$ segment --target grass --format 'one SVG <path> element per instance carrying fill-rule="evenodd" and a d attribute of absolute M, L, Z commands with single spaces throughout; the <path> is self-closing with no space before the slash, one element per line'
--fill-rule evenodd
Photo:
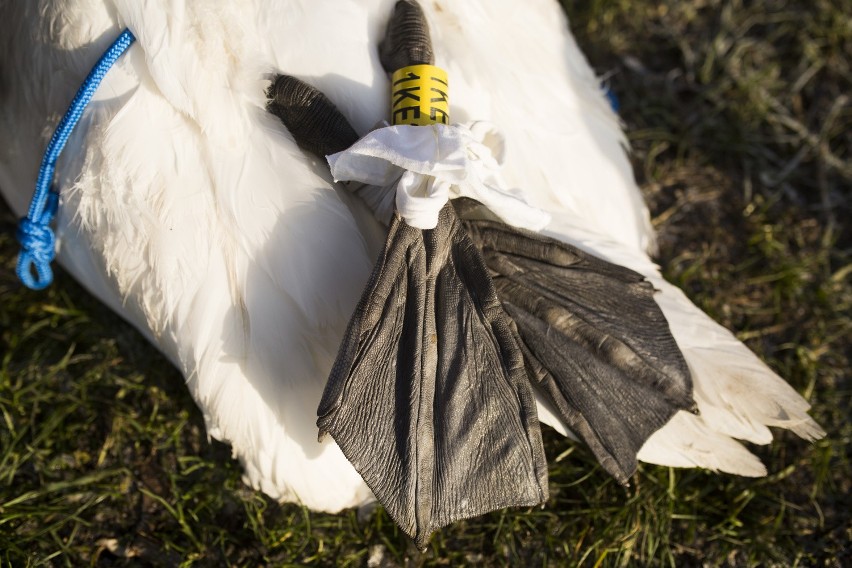
<path fill-rule="evenodd" d="M 617 96 L 633 149 L 634 167 L 660 233 L 658 258 L 668 276 L 700 306 L 734 332 L 814 404 L 813 413 L 829 434 L 814 446 L 781 432 L 773 446 L 754 448 L 772 473 L 758 480 L 642 465 L 632 488 L 626 492 L 603 473 L 586 450 L 547 432 L 545 442 L 550 462 L 551 497 L 546 508 L 503 511 L 453 525 L 437 534 L 429 551 L 420 554 L 382 511 L 320 515 L 295 505 L 280 505 L 245 487 L 227 446 L 207 440 L 201 416 L 183 386 L 183 378 L 140 336 L 59 271 L 55 285 L 41 294 L 22 289 L 14 278 L 13 218 L 2 208 L 0 218 L 0 566 L 255 566 L 264 565 L 423 566 L 477 564 L 548 566 L 698 565 L 839 566 L 852 563 L 852 483 L 849 367 L 852 330 L 852 236 L 850 232 L 852 120 L 852 25 L 841 3 L 826 0 L 753 2 L 702 0 L 679 3 L 598 0 L 567 7 L 576 39 Z"/>

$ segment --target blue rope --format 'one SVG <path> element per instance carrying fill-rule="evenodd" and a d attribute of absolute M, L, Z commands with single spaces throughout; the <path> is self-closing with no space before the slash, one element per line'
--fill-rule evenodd
<path fill-rule="evenodd" d="M 50 265 L 55 256 L 55 236 L 50 224 L 57 210 L 59 195 L 52 185 L 57 160 L 73 130 L 105 75 L 115 62 L 136 39 L 129 30 L 125 29 L 99 60 L 87 76 L 60 122 L 47 146 L 41 164 L 35 190 L 27 216 L 20 221 L 15 235 L 22 247 L 18 258 L 16 272 L 18 277 L 24 285 L 33 290 L 43 290 L 52 283 L 53 275 Z"/>
<path fill-rule="evenodd" d="M 604 85 L 604 93 L 613 111 L 618 114 L 620 110 L 620 104 L 619 100 L 617 96 L 612 89 L 608 86 Z"/>

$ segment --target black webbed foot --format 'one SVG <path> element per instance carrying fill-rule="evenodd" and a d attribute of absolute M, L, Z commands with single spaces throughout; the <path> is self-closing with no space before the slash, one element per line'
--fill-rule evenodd
<path fill-rule="evenodd" d="M 490 270 L 501 302 L 516 324 L 523 343 L 528 370 L 539 390 L 549 399 L 566 425 L 586 442 L 605 469 L 624 485 L 637 468 L 636 455 L 646 440 L 680 410 L 693 410 L 691 375 L 665 318 L 653 297 L 654 289 L 640 274 L 591 255 L 565 243 L 488 219 L 479 203 L 462 199 L 454 201 L 464 224 Z"/>
<path fill-rule="evenodd" d="M 636 469 L 636 455 L 644 442 L 680 409 L 693 410 L 691 377 L 650 286 L 640 274 L 594 257 L 564 243 L 505 225 L 475 201 L 460 199 L 443 208 L 437 229 L 424 231 L 407 226 L 398 216 L 394 219 L 384 249 L 346 333 L 318 412 L 320 433 L 330 433 L 394 519 L 423 548 L 434 530 L 451 522 L 503 507 L 541 503 L 547 496 L 546 466 L 528 376 L 558 411 L 565 424 L 584 439 L 606 470 L 624 484 Z M 336 108 L 314 88 L 288 77 L 275 81 L 270 105 L 303 148 L 323 156 L 351 146 L 357 136 Z M 399 1 L 380 51 L 385 70 L 433 60 L 427 25 L 416 1 Z M 402 22 L 414 30 L 411 34 L 394 33 Z M 312 110 L 299 109 L 300 100 Z"/>
<path fill-rule="evenodd" d="M 547 499 L 547 472 L 534 401 L 515 334 L 499 302 L 484 263 L 448 203 L 441 212 L 437 228 L 424 231 L 407 226 L 397 215 L 392 223 L 385 248 L 349 326 L 318 411 L 320 431 L 330 433 L 395 521 L 423 548 L 434 530 L 453 522 L 505 507 L 536 505 Z"/>

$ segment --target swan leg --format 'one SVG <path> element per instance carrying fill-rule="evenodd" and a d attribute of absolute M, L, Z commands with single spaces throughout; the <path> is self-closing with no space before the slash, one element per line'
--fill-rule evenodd
<path fill-rule="evenodd" d="M 292 76 L 278 75 L 267 91 L 267 110 L 279 118 L 289 131 L 301 148 L 315 155 L 322 157 L 346 149 L 358 140 L 359 136 L 348 121 L 322 92 Z"/>

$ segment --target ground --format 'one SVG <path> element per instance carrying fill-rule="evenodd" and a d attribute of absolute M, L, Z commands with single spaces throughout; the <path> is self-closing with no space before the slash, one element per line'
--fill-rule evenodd
<path fill-rule="evenodd" d="M 670 2 L 600 0 L 567 6 L 574 36 L 617 98 L 633 150 L 633 165 L 660 235 L 658 259 L 668 279 L 682 287 L 690 298 L 749 345 L 813 404 L 813 414 L 829 433 L 826 439 L 811 445 L 783 432 L 770 447 L 754 447 L 771 472 L 760 480 L 642 465 L 630 489 L 624 490 L 603 473 L 587 450 L 546 431 L 545 442 L 550 464 L 551 496 L 545 508 L 502 511 L 442 529 L 425 553 L 419 553 L 381 510 L 319 515 L 294 505 L 281 506 L 244 486 L 227 447 L 207 440 L 201 416 L 183 385 L 183 378 L 141 337 L 59 271 L 53 288 L 40 294 L 23 289 L 14 278 L 14 218 L 0 205 L 0 518 L 0 566 L 160 566 L 353 565 L 357 566 L 512 565 L 842 566 L 852 564 L 852 485 L 849 363 L 852 332 L 852 236 L 850 232 L 852 120 L 852 21 L 838 0 L 752 2 L 705 0 Z"/>

